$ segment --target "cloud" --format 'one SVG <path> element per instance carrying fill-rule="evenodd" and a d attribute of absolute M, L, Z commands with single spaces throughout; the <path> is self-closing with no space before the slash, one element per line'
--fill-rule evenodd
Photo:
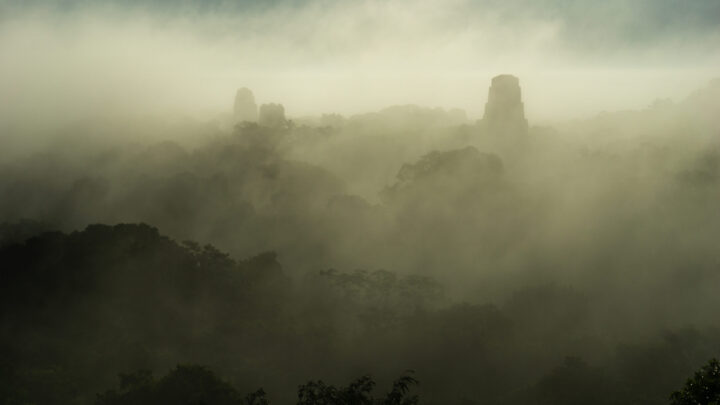
<path fill-rule="evenodd" d="M 625 2 L 555 1 L 383 0 L 347 1 L 181 1 L 93 1 L 64 1 L 4 2 L 0 16 L 0 51 L 9 57 L 0 65 L 0 89 L 17 100 L 0 112 L 4 116 L 26 116 L 40 111 L 65 117 L 100 111 L 192 112 L 227 110 L 235 87 L 247 86 L 255 90 L 260 102 L 284 102 L 290 115 L 326 112 L 356 113 L 394 104 L 410 103 L 466 108 L 472 118 L 481 112 L 490 76 L 508 71 L 519 75 L 532 101 L 532 93 L 553 93 L 563 101 L 583 97 L 576 106 L 551 105 L 528 107 L 529 118 L 553 118 L 608 109 L 616 99 L 603 89 L 619 80 L 632 86 L 617 108 L 646 105 L 656 97 L 681 96 L 676 84 L 687 92 L 703 83 L 720 68 L 720 58 L 714 50 L 720 41 L 720 5 L 714 1 L 679 2 L 670 0 Z"/>

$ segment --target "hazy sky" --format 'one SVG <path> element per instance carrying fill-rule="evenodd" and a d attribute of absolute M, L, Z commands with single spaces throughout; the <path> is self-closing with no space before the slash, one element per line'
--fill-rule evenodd
<path fill-rule="evenodd" d="M 491 77 L 504 72 L 520 76 L 528 117 L 535 122 L 586 116 L 605 110 L 645 107 L 656 98 L 680 99 L 720 73 L 720 1 L 714 0 L 569 0 L 471 1 L 467 0 L 267 1 L 0 1 L 0 91 L 3 95 L 0 116 L 3 120 L 33 117 L 69 120 L 91 113 L 169 113 L 209 114 L 230 110 L 235 88 L 246 86 L 254 91 L 258 102 L 282 102 L 291 116 L 325 112 L 358 113 L 394 104 L 415 104 L 466 109 L 470 118 L 480 118 Z"/>

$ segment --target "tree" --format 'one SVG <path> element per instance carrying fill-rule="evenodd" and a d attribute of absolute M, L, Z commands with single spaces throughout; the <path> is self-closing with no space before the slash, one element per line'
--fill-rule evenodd
<path fill-rule="evenodd" d="M 98 394 L 94 405 L 269 405 L 265 391 L 261 389 L 242 397 L 236 389 L 205 367 L 194 365 L 179 365 L 165 376 L 157 381 L 149 370 L 141 370 L 128 374 L 120 374 L 119 389 Z M 299 387 L 297 405 L 416 405 L 419 398 L 415 395 L 409 395 L 410 387 L 419 382 L 411 376 L 409 371 L 394 382 L 390 391 L 382 399 L 371 396 L 376 382 L 369 376 L 362 376 L 345 387 L 338 388 L 320 381 L 311 381 Z"/>
<path fill-rule="evenodd" d="M 713 358 L 699 370 L 695 372 L 694 376 L 686 381 L 685 385 L 681 390 L 673 392 L 670 397 L 672 405 L 716 405 L 720 404 L 720 363 L 717 359 Z"/>
<path fill-rule="evenodd" d="M 419 400 L 417 395 L 409 396 L 410 386 L 418 383 L 418 380 L 407 374 L 402 376 L 397 380 L 393 384 L 392 390 L 387 395 L 385 399 L 382 403 L 382 405 L 414 405 L 418 404 Z"/>
<path fill-rule="evenodd" d="M 156 381 L 150 372 L 144 370 L 129 374 L 120 374 L 120 390 L 112 390 L 97 396 L 96 405 L 148 405 L 163 404 L 186 405 L 204 404 L 221 405 L 261 405 L 268 404 L 264 397 L 264 392 L 260 390 L 253 394 L 248 395 L 243 402 L 240 395 L 231 385 L 217 377 L 214 373 L 204 367 L 191 365 L 179 365 L 167 375 L 161 379 Z"/>
<path fill-rule="evenodd" d="M 299 387 L 298 392 L 298 405 L 416 405 L 419 398 L 415 395 L 408 395 L 411 386 L 419 382 L 411 376 L 410 371 L 394 382 L 391 390 L 386 395 L 384 399 L 375 399 L 371 394 L 376 382 L 369 376 L 364 376 L 351 383 L 346 387 L 337 388 L 322 381 L 311 381 Z"/>

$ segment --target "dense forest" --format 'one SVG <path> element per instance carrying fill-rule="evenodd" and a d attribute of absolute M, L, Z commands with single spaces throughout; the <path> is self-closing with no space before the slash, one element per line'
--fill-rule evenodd
<path fill-rule="evenodd" d="M 526 135 L 496 136 L 481 122 L 457 122 L 457 114 L 405 105 L 354 117 L 334 116 L 296 122 L 282 118 L 272 124 L 233 122 L 233 116 L 187 126 L 177 137 L 173 126 L 152 129 L 167 140 L 93 136 L 111 124 L 90 122 L 73 128 L 59 143 L 5 159 L 0 167 L 0 244 L 1 396 L 6 404 L 281 403 L 355 403 L 498 404 L 665 404 L 690 374 L 720 352 L 717 239 L 720 235 L 720 146 L 713 108 L 720 100 L 717 81 L 678 104 L 656 104 L 645 110 L 609 113 L 551 128 L 531 126 Z"/>
<path fill-rule="evenodd" d="M 639 0 L 0 0 L 0 405 L 719 405 L 720 401 L 720 21 L 720 0 Z"/>

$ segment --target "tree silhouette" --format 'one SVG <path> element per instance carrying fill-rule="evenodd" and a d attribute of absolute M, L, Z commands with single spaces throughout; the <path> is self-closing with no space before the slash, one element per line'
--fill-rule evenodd
<path fill-rule="evenodd" d="M 408 395 L 411 386 L 417 384 L 417 380 L 410 375 L 413 371 L 409 371 L 394 382 L 391 391 L 387 393 L 384 399 L 375 399 L 371 394 L 376 382 L 369 376 L 363 376 L 343 388 L 337 388 L 322 381 L 311 381 L 299 387 L 297 405 L 414 405 L 418 403 L 418 397 Z"/>
<path fill-rule="evenodd" d="M 217 377 L 213 372 L 204 367 L 193 365 L 179 365 L 167 375 L 157 382 L 149 371 L 143 370 L 128 374 L 120 374 L 120 385 L 119 390 L 112 390 L 97 396 L 96 405 L 150 405 L 163 404 L 186 405 L 204 404 L 221 405 L 266 405 L 268 401 L 264 400 L 264 391 L 260 390 L 248 396 L 243 400 L 238 392 L 231 385 Z"/>
<path fill-rule="evenodd" d="M 132 373 L 119 375 L 119 390 L 110 390 L 97 396 L 95 405 L 156 405 L 160 404 L 177 405 L 269 405 L 265 391 L 260 389 L 242 397 L 235 388 L 215 375 L 212 371 L 204 367 L 195 365 L 179 365 L 162 378 L 157 381 L 149 370 L 140 370 Z M 407 372 L 394 382 L 391 389 L 383 399 L 376 399 L 371 395 L 376 383 L 370 376 L 365 375 L 352 382 L 346 387 L 337 387 L 326 384 L 322 380 L 312 381 L 298 387 L 298 405 L 414 405 L 418 403 L 418 397 L 408 395 L 411 387 L 419 382 Z"/>
<path fill-rule="evenodd" d="M 418 384 L 418 381 L 410 375 L 406 374 L 401 377 L 393 383 L 392 390 L 387 394 L 386 399 L 381 403 L 384 405 L 414 405 L 418 403 L 419 399 L 417 395 L 409 396 L 407 395 L 412 385 Z"/>
<path fill-rule="evenodd" d="M 672 405 L 715 405 L 720 404 L 720 363 L 716 358 L 712 358 L 710 361 L 694 374 L 694 376 L 686 381 L 685 385 L 681 390 L 673 392 L 670 397 Z"/>

